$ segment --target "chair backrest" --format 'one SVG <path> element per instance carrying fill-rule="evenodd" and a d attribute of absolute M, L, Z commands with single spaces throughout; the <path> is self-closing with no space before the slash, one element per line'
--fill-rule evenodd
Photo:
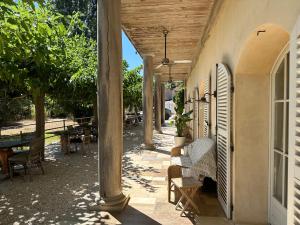
<path fill-rule="evenodd" d="M 168 172 L 167 170 L 168 176 L 168 181 L 171 182 L 169 181 L 173 178 L 178 178 L 182 177 L 182 167 L 177 165 L 170 165 L 168 168 Z"/>
<path fill-rule="evenodd" d="M 84 131 L 84 135 L 87 136 L 91 135 L 91 129 L 87 128 L 85 128 Z"/>
<path fill-rule="evenodd" d="M 74 129 L 72 125 L 68 125 L 67 128 L 68 132 L 69 131 L 75 130 Z"/>
<path fill-rule="evenodd" d="M 44 150 L 40 147 L 44 144 L 44 138 L 40 137 L 36 138 L 34 138 L 31 142 L 29 148 L 29 160 L 33 161 L 34 160 L 40 160 L 41 158 L 42 150 Z"/>

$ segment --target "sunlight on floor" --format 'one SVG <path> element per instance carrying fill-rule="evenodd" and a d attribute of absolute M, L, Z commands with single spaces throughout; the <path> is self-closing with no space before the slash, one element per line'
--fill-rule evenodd
<path fill-rule="evenodd" d="M 89 211 L 87 207 L 98 202 L 100 198 L 99 194 L 97 148 L 95 143 L 92 148 L 92 152 L 84 156 L 79 153 L 64 155 L 60 152 L 60 145 L 55 143 L 48 146 L 45 165 L 46 175 L 41 175 L 37 169 L 33 177 L 33 182 L 29 182 L 26 176 L 24 180 L 19 176 L 15 177 L 12 183 L 8 180 L 0 181 L 0 224 L 80 224 L 121 224 L 136 225 L 147 224 L 151 225 L 160 224 L 193 224 L 193 218 L 180 217 L 180 212 L 175 210 L 175 206 L 167 202 L 167 175 L 166 171 L 170 162 L 170 150 L 173 145 L 174 128 L 163 128 L 164 134 L 154 133 L 154 143 L 157 150 L 147 151 L 140 148 L 143 140 L 141 125 L 124 131 L 123 176 L 122 180 L 124 193 L 131 196 L 130 202 L 123 213 L 113 214 L 102 212 Z M 198 219 L 200 225 L 213 224 L 226 224 L 221 210 L 214 195 L 202 195 L 198 196 L 199 208 L 204 214 Z M 215 223 L 210 221 L 220 221 Z"/>

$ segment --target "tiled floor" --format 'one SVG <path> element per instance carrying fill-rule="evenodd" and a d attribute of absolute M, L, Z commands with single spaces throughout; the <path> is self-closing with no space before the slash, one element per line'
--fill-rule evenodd
<path fill-rule="evenodd" d="M 167 170 L 170 160 L 170 149 L 173 144 L 173 135 L 174 130 L 171 128 L 163 128 L 163 134 L 155 134 L 154 138 L 156 150 L 152 151 L 144 150 L 138 150 L 135 152 L 129 152 L 125 154 L 123 163 L 124 165 L 124 177 L 123 181 L 124 193 L 128 194 L 131 198 L 128 207 L 120 214 L 112 214 L 104 213 L 102 219 L 103 224 L 153 225 L 160 224 L 171 225 L 180 224 L 178 225 L 194 224 L 194 218 L 180 217 L 180 211 L 175 210 L 175 205 L 167 202 Z M 224 218 L 224 214 L 220 206 L 214 193 L 206 194 L 199 191 L 196 196 L 195 200 L 200 210 L 200 215 L 197 219 L 199 225 L 224 225 L 230 223 Z"/>

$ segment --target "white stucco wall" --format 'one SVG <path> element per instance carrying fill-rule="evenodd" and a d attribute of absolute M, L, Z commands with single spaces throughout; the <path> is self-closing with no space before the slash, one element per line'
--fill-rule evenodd
<path fill-rule="evenodd" d="M 269 143 L 269 125 L 270 71 L 281 50 L 286 44 L 297 18 L 300 14 L 300 0 L 225 0 L 215 23 L 210 31 L 208 39 L 187 81 L 187 96 L 191 96 L 195 87 L 200 87 L 210 74 L 212 75 L 212 91 L 215 91 L 215 63 L 225 63 L 229 68 L 233 75 L 235 90 L 233 98 L 233 142 L 235 149 L 233 156 L 233 203 L 234 207 L 233 218 L 236 223 L 263 224 L 268 223 L 268 211 Z M 213 98 L 211 115 L 212 131 L 215 134 L 215 103 Z M 257 30 L 266 30 L 266 32 L 257 35 Z"/>

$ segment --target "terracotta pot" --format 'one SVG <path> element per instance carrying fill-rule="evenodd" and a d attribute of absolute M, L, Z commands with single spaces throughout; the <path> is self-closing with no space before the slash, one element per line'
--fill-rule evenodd
<path fill-rule="evenodd" d="M 186 137 L 181 137 L 175 136 L 174 139 L 175 143 L 175 147 L 183 146 L 185 143 Z"/>

